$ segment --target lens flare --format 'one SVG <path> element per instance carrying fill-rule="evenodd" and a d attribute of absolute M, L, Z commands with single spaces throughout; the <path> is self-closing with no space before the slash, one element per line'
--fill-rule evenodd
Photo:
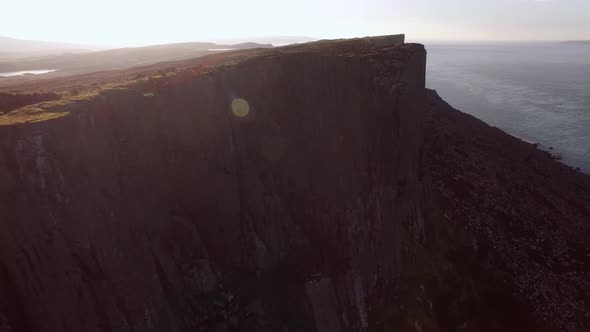
<path fill-rule="evenodd" d="M 250 107 L 247 101 L 241 98 L 237 98 L 233 100 L 231 105 L 232 111 L 236 116 L 242 118 L 246 117 L 249 113 L 250 111 Z"/>

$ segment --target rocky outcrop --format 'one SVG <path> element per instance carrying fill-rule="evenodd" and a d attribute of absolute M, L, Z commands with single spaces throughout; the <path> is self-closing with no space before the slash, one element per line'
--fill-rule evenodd
<path fill-rule="evenodd" d="M 570 329 L 587 327 L 582 305 L 560 292 L 523 296 L 535 271 L 553 272 L 544 287 L 560 284 L 566 292 L 585 285 L 582 255 L 567 260 L 576 274 L 571 278 L 549 265 L 535 270 L 538 258 L 528 242 L 517 245 L 503 227 L 517 227 L 523 217 L 528 228 L 540 220 L 564 220 L 578 228 L 542 231 L 549 246 L 577 241 L 587 231 L 584 221 L 589 206 L 587 178 L 561 166 L 506 135 L 460 115 L 424 89 L 426 53 L 422 45 L 404 44 L 401 35 L 387 38 L 331 41 L 203 58 L 189 68 L 162 74 L 157 81 L 141 80 L 125 86 L 105 90 L 91 98 L 51 106 L 52 117 L 16 110 L 0 118 L 0 226 L 0 325 L 12 331 L 514 331 L 545 327 L 556 330 L 578 319 Z M 525 177 L 528 164 L 552 165 L 537 174 L 533 190 L 514 186 L 515 193 L 530 193 L 532 198 L 507 209 L 514 177 Z M 569 185 L 541 181 L 542 174 L 560 171 Z M 507 157 L 494 148 L 489 137 L 510 141 Z M 538 206 L 556 197 L 560 208 L 542 213 Z M 511 158 L 522 158 L 519 148 L 532 156 L 513 167 Z M 500 176 L 500 167 L 519 171 Z M 465 144 L 475 154 L 459 152 Z M 519 267 L 512 266 L 522 259 L 532 259 Z M 546 242 L 535 242 L 540 249 Z"/>
<path fill-rule="evenodd" d="M 537 149 L 535 145 L 521 141 L 468 115 L 455 110 L 439 98 L 432 90 L 427 94 L 425 160 L 429 165 L 435 191 L 439 194 L 441 219 L 436 221 L 446 226 L 444 230 L 453 241 L 452 245 L 445 243 L 439 245 L 455 266 L 475 280 L 483 280 L 475 274 L 485 274 L 489 284 L 476 286 L 478 293 L 488 289 L 491 294 L 503 288 L 505 293 L 516 294 L 509 302 L 493 296 L 479 301 L 503 301 L 503 311 L 517 312 L 513 305 L 527 305 L 535 320 L 542 322 L 540 327 L 552 331 L 584 331 L 590 329 L 590 247 L 586 241 L 590 230 L 590 177 L 554 161 L 550 154 Z M 522 313 L 510 318 L 514 323 L 522 319 Z"/>

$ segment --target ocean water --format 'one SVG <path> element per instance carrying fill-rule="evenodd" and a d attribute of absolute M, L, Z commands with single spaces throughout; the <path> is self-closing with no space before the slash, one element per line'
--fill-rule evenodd
<path fill-rule="evenodd" d="M 427 77 L 427 87 L 437 90 L 441 97 L 454 107 L 472 115 L 517 137 L 540 144 L 540 148 L 557 152 L 563 156 L 563 162 L 574 167 L 580 167 L 585 173 L 590 173 L 590 45 L 568 45 L 548 42 L 544 43 L 447 44 L 426 44 L 428 54 Z"/>

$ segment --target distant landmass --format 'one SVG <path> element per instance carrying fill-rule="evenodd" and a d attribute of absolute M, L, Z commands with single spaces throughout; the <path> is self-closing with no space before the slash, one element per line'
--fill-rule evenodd
<path fill-rule="evenodd" d="M 93 51 L 101 49 L 100 47 L 96 47 L 85 45 L 70 44 L 66 43 L 53 42 L 30 40 L 26 40 L 0 36 L 0 58 L 11 58 L 31 56 L 39 56 L 60 54 L 67 53 L 79 53 Z"/>
<path fill-rule="evenodd" d="M 241 38 L 232 38 L 216 39 L 212 42 L 223 44 L 236 44 L 250 42 L 258 43 L 263 44 L 271 44 L 274 46 L 280 46 L 290 44 L 295 44 L 311 42 L 317 40 L 316 38 L 305 36 L 259 36 L 261 37 Z"/>
<path fill-rule="evenodd" d="M 567 41 L 563 42 L 563 44 L 578 45 L 590 45 L 590 40 L 573 40 L 571 41 Z"/>
<path fill-rule="evenodd" d="M 68 55 L 115 49 L 115 47 L 110 47 L 94 45 L 84 45 L 55 42 L 19 39 L 10 37 L 0 36 L 0 62 L 13 62 L 14 59 L 31 58 L 37 58 L 49 56 L 70 56 Z M 231 49 L 239 49 L 286 45 L 310 42 L 318 39 L 305 36 L 260 36 L 262 37 L 242 38 L 229 38 L 212 40 L 205 43 L 190 42 L 140 47 L 117 48 L 117 49 L 134 50 L 140 51 L 153 50 L 165 48 L 169 49 L 173 48 L 187 50 L 195 47 L 201 49 L 204 47 L 216 48 L 220 45 L 231 45 Z M 178 60 L 175 57 L 165 60 Z"/>
<path fill-rule="evenodd" d="M 98 71 L 122 69 L 153 64 L 158 62 L 175 61 L 199 57 L 205 55 L 225 51 L 256 48 L 271 48 L 272 44 L 262 44 L 250 42 L 231 45 L 206 42 L 190 42 L 188 43 L 180 43 L 139 47 L 112 49 L 93 52 L 76 53 L 72 52 L 41 56 L 0 59 L 0 74 L 5 73 L 34 70 L 55 70 L 54 75 L 59 76 L 87 73 Z"/>

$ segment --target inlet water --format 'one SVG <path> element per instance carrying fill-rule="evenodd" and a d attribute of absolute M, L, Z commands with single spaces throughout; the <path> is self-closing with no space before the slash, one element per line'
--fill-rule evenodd
<path fill-rule="evenodd" d="M 24 71 L 6 72 L 0 73 L 0 77 L 5 77 L 20 76 L 30 74 L 35 75 L 39 75 L 49 73 L 57 71 L 53 69 L 50 70 L 28 70 Z"/>

